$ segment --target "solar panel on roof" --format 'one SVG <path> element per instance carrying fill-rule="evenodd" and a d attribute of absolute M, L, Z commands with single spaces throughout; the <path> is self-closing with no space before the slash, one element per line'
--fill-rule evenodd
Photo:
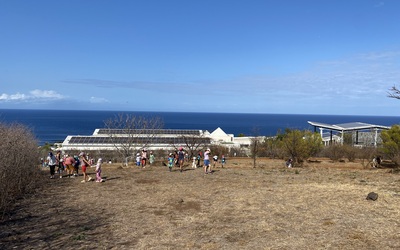
<path fill-rule="evenodd" d="M 390 127 L 380 125 L 376 125 L 359 122 L 342 123 L 342 124 L 331 125 L 317 122 L 308 121 L 308 123 L 312 125 L 312 126 L 339 131 L 343 130 L 346 131 L 362 130 L 371 129 L 389 129 Z"/>
<path fill-rule="evenodd" d="M 112 137 L 106 136 L 102 137 L 98 136 L 94 137 L 86 136 L 72 136 L 68 144 L 125 144 L 129 143 L 134 144 L 183 144 L 193 138 L 187 137 Z M 197 138 L 192 139 L 199 143 L 210 143 L 211 138 Z"/>
<path fill-rule="evenodd" d="M 169 129 L 99 129 L 97 134 L 168 134 L 189 135 L 200 135 L 200 130 L 189 130 Z"/>

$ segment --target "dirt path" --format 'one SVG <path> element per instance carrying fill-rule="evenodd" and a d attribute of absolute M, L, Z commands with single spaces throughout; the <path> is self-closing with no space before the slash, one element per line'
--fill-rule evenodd
<path fill-rule="evenodd" d="M 253 170 L 250 159 L 233 159 L 224 169 L 219 168 L 212 174 L 204 175 L 201 169 L 187 169 L 181 174 L 177 169 L 169 173 L 166 167 L 157 166 L 143 169 L 134 167 L 126 168 L 104 165 L 104 175 L 108 180 L 103 183 L 79 183 L 83 177 L 46 180 L 46 185 L 33 197 L 19 201 L 14 214 L 0 225 L 0 249 L 189 249 L 400 249 L 400 175 L 388 173 L 387 169 L 365 169 L 350 164 L 334 165 L 315 164 L 304 168 L 286 169 L 281 161 L 259 160 L 259 167 Z M 379 194 L 378 201 L 366 201 L 367 194 L 373 191 Z"/>

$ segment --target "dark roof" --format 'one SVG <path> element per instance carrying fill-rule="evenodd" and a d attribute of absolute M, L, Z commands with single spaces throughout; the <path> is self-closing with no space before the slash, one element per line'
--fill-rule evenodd
<path fill-rule="evenodd" d="M 194 130 L 174 129 L 109 129 L 101 128 L 103 129 L 98 129 L 97 134 L 106 134 L 104 135 L 112 134 L 130 134 L 147 135 L 149 134 L 154 135 L 158 134 L 169 135 L 200 135 L 202 131 L 198 130 Z"/>
<path fill-rule="evenodd" d="M 68 142 L 70 144 L 112 144 L 110 145 L 117 144 L 155 144 L 153 145 L 162 144 L 181 144 L 191 140 L 191 138 L 183 137 L 121 137 L 99 136 L 72 136 Z M 197 138 L 192 139 L 199 143 L 210 143 L 210 138 L 204 137 L 200 137 L 202 138 L 197 137 Z"/>

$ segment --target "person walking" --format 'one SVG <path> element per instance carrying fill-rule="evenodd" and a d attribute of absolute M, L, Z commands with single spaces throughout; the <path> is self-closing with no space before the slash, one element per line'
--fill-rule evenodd
<path fill-rule="evenodd" d="M 204 153 L 204 173 L 206 174 L 211 173 L 210 164 L 210 157 L 209 159 L 210 150 L 208 147 L 207 149 Z"/>
<path fill-rule="evenodd" d="M 68 177 L 75 176 L 73 175 L 74 169 L 75 160 L 72 156 L 66 155 L 66 157 L 64 161 L 64 165 L 65 164 L 68 176 Z"/>
<path fill-rule="evenodd" d="M 141 155 L 141 164 L 142 168 L 145 168 L 147 161 L 147 150 L 145 149 L 143 149 Z"/>
<path fill-rule="evenodd" d="M 183 168 L 184 164 L 185 154 L 182 147 L 180 147 L 178 153 L 178 160 L 179 164 L 180 172 L 183 172 Z"/>
<path fill-rule="evenodd" d="M 46 160 L 48 167 L 49 165 L 50 171 L 50 178 L 52 179 L 54 178 L 55 170 L 55 169 L 57 162 L 56 158 L 52 152 L 49 152 Z"/>
<path fill-rule="evenodd" d="M 61 154 L 61 151 L 57 151 L 56 156 L 57 164 L 58 168 L 57 171 L 59 174 L 59 178 L 60 178 L 64 177 L 62 176 L 64 168 L 63 158 Z"/>
<path fill-rule="evenodd" d="M 172 170 L 172 168 L 174 164 L 174 158 L 172 153 L 170 153 L 168 159 L 168 166 L 170 173 Z"/>
<path fill-rule="evenodd" d="M 75 173 L 74 176 L 79 176 L 79 170 L 80 162 L 79 157 L 75 155 L 74 158 L 75 161 L 74 165 L 74 169 Z"/>
<path fill-rule="evenodd" d="M 87 167 L 91 166 L 86 158 L 86 157 L 85 153 L 81 152 L 79 155 L 80 159 L 81 167 L 83 175 L 83 180 L 80 182 L 84 183 L 90 181 L 91 181 L 91 176 L 90 178 L 87 174 Z"/>
<path fill-rule="evenodd" d="M 197 156 L 197 167 L 201 167 L 201 163 L 200 165 L 201 159 L 201 152 L 199 152 Z"/>
<path fill-rule="evenodd" d="M 196 159 L 197 159 L 194 155 L 192 158 L 192 168 L 197 168 Z"/>
<path fill-rule="evenodd" d="M 213 168 L 216 168 L 218 161 L 218 155 L 214 155 L 213 158 Z"/>
<path fill-rule="evenodd" d="M 136 166 L 140 167 L 141 163 L 141 158 L 140 153 L 137 153 L 136 156 Z"/>
<path fill-rule="evenodd" d="M 104 181 L 101 176 L 102 170 L 102 158 L 99 158 L 96 165 L 96 182 L 104 182 Z"/>
<path fill-rule="evenodd" d="M 155 161 L 155 156 L 151 150 L 150 152 L 149 161 L 151 167 Z"/>

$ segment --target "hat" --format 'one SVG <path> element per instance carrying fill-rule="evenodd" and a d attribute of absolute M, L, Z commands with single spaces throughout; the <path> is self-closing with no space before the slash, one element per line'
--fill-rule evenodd
<path fill-rule="evenodd" d="M 180 147 L 179 150 L 182 151 L 183 149 L 183 147 Z"/>
<path fill-rule="evenodd" d="M 102 158 L 99 158 L 98 161 L 98 163 L 101 163 L 102 162 Z"/>
<path fill-rule="evenodd" d="M 78 155 L 80 156 L 84 156 L 85 154 L 86 153 L 82 152 Z"/>

